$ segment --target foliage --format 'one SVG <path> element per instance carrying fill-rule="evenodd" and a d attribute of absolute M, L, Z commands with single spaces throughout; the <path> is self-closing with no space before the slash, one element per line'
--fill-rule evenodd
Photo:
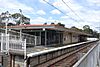
<path fill-rule="evenodd" d="M 74 26 L 73 25 L 70 29 L 77 31 L 86 32 L 84 33 L 92 34 L 91 38 L 92 37 L 98 38 L 99 37 L 99 33 L 97 31 L 93 31 L 90 27 L 89 25 L 85 25 L 84 27 L 83 25 L 83 30 L 78 28 Z"/>
<path fill-rule="evenodd" d="M 44 23 L 44 25 L 47 25 L 47 23 Z"/>
<path fill-rule="evenodd" d="M 85 33 L 92 34 L 92 37 L 94 37 L 98 38 L 99 37 L 99 33 L 97 31 L 93 31 L 90 27 L 89 25 L 85 25 L 84 27 L 83 25 L 83 30 Z"/>
<path fill-rule="evenodd" d="M 100 33 L 96 32 L 98 31 L 93 31 L 93 37 L 99 38 L 99 35 Z"/>
<path fill-rule="evenodd" d="M 16 25 L 12 23 L 8 23 L 7 27 L 8 26 L 14 26 Z"/>
<path fill-rule="evenodd" d="M 22 23 L 23 24 L 30 24 L 30 18 L 24 17 L 26 16 L 19 14 L 21 13 L 16 13 L 12 14 L 13 19 L 15 19 L 16 25 L 18 25 Z"/>
<path fill-rule="evenodd" d="M 73 25 L 70 29 L 77 31 L 81 31 L 82 33 L 82 29 L 80 29 L 74 26 Z"/>
<path fill-rule="evenodd" d="M 51 24 L 55 24 L 53 21 Z"/>
<path fill-rule="evenodd" d="M 65 24 L 63 24 L 59 22 L 57 25 L 65 27 Z"/>
<path fill-rule="evenodd" d="M 89 25 L 85 25 L 84 27 L 83 25 L 83 29 L 90 29 L 90 26 Z"/>
<path fill-rule="evenodd" d="M 22 15 L 19 13 L 10 14 L 7 10 L 6 12 L 2 12 L 0 15 L 0 26 L 5 26 L 5 22 L 9 21 L 8 22 L 8 26 L 17 25 L 21 24 L 19 23 L 26 24 L 30 24 L 30 18 L 28 18 L 23 15 Z M 12 21 L 9 23 L 9 22 L 11 19 Z M 12 23 L 15 22 L 16 22 L 16 24 Z"/>
<path fill-rule="evenodd" d="M 83 25 L 83 30 L 84 32 L 89 34 L 93 34 L 93 30 L 91 29 L 89 25 L 85 25 L 84 27 Z"/>
<path fill-rule="evenodd" d="M 4 12 L 3 11 L 0 15 L 0 26 L 5 26 L 5 22 L 9 21 L 9 17 L 10 19 L 11 17 L 8 11 Z"/>

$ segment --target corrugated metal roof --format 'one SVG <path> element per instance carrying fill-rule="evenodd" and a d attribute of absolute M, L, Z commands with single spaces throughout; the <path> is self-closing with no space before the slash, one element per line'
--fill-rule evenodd
<path fill-rule="evenodd" d="M 79 34 L 82 35 L 93 36 L 90 34 L 88 34 L 82 31 L 77 30 L 73 30 L 62 26 L 60 26 L 56 24 L 30 24 L 26 25 L 22 25 L 12 26 L 8 26 L 9 29 L 18 29 L 16 30 L 25 29 L 41 29 L 45 28 L 46 29 L 57 30 L 66 32 Z"/>

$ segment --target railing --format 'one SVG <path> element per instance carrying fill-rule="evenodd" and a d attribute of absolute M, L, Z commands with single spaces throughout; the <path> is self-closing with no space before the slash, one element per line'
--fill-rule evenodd
<path fill-rule="evenodd" d="M 28 35 L 23 34 L 21 38 L 22 38 L 22 40 L 26 39 L 26 42 L 27 46 L 32 46 L 33 44 L 33 46 L 41 44 L 40 41 L 40 36 Z M 16 40 L 20 39 L 20 37 L 16 35 L 10 35 L 10 39 L 18 39 Z"/>
<path fill-rule="evenodd" d="M 1 36 L 1 52 L 8 52 L 8 43 L 9 45 L 8 40 L 9 39 L 8 35 L 1 34 L 0 38 Z"/>
<path fill-rule="evenodd" d="M 0 38 L 1 36 L 1 43 L 0 41 L 1 45 L 1 52 L 5 54 L 5 52 L 8 56 L 10 52 L 11 53 L 17 53 L 18 54 L 20 53 L 25 56 L 24 57 L 25 60 L 27 55 L 26 52 L 26 39 L 23 40 L 14 36 L 12 36 L 8 34 L 1 34 Z M 26 60 L 24 62 L 24 67 L 26 67 Z"/>
<path fill-rule="evenodd" d="M 41 44 L 40 37 L 41 36 L 29 35 L 31 34 L 22 33 L 22 38 L 21 36 L 22 40 L 26 39 L 26 42 L 27 46 L 34 46 L 40 44 Z M 11 39 L 20 39 L 20 33 L 16 31 L 10 30 L 8 30 L 10 40 Z M 0 29 L 0 34 L 1 36 L 1 33 L 4 33 L 6 31 L 4 29 Z M 0 41 L 1 41 L 1 37 L 0 37 Z"/>
<path fill-rule="evenodd" d="M 72 67 L 100 67 L 100 43 L 95 45 L 94 44 L 94 48 L 93 46 L 81 59 Z"/>
<path fill-rule="evenodd" d="M 26 45 L 26 41 L 24 40 L 25 41 L 15 40 L 10 40 L 9 43 L 9 50 L 15 50 L 24 51 L 25 45 Z"/>
<path fill-rule="evenodd" d="M 0 37 L 1 37 L 1 52 L 9 52 L 9 50 L 13 50 L 11 51 L 15 50 L 20 51 L 24 51 L 22 52 L 26 51 L 26 39 L 24 40 L 17 39 L 13 36 L 11 36 L 8 34 L 4 35 L 6 34 L 2 34 Z"/>

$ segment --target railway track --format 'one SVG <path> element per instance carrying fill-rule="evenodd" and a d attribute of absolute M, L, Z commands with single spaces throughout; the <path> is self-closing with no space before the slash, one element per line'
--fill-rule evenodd
<path fill-rule="evenodd" d="M 66 53 L 61 55 L 62 56 L 56 57 L 54 58 L 45 62 L 35 66 L 36 67 L 71 67 L 78 61 L 81 56 L 85 53 L 95 44 L 96 44 L 96 42 L 93 42 L 86 44 L 76 47 L 72 47 L 74 48 L 68 50 L 70 51 Z M 65 50 L 65 52 L 66 52 L 66 51 Z"/>
<path fill-rule="evenodd" d="M 81 48 L 77 50 L 73 51 L 73 53 L 68 56 L 67 56 L 64 58 L 54 63 L 47 67 L 71 67 L 79 60 L 78 55 L 78 53 L 86 53 L 89 49 L 90 48 L 96 43 L 90 43 L 92 44 L 88 44 L 88 45 Z"/>

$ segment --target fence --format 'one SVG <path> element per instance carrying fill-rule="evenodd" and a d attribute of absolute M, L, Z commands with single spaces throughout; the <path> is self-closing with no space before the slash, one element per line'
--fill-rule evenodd
<path fill-rule="evenodd" d="M 9 52 L 9 50 L 13 50 L 11 51 L 15 50 L 20 51 L 26 51 L 26 39 L 24 40 L 16 39 L 13 35 L 13 39 L 9 34 L 4 35 L 6 34 L 1 34 L 1 52 Z"/>
<path fill-rule="evenodd" d="M 24 59 L 26 59 L 26 55 L 27 55 L 26 52 L 26 39 L 23 40 L 19 38 L 8 34 L 4 34 L 2 33 L 0 37 L 2 39 L 0 40 L 1 46 L 1 52 L 5 54 L 5 52 L 8 56 L 10 54 L 8 53 L 14 52 L 14 53 L 18 52 L 24 54 Z M 24 67 L 26 67 L 26 60 L 24 62 Z M 8 64 L 4 64 L 2 65 L 7 65 Z M 4 56 L 5 56 L 5 55 L 4 54 Z M 6 67 L 7 66 L 5 66 L 5 67 Z"/>
<path fill-rule="evenodd" d="M 27 44 L 27 46 L 34 46 L 39 44 L 41 44 L 41 41 L 40 41 L 40 36 L 30 35 L 30 34 L 23 33 L 21 34 L 22 36 L 21 38 L 22 38 L 22 40 L 26 39 L 26 44 Z M 14 30 L 8 30 L 9 37 L 10 39 L 20 39 L 20 32 L 17 31 L 14 31 Z M 1 33 L 5 33 L 5 29 L 0 29 L 0 35 Z M 1 37 L 0 38 L 1 38 Z M 1 40 L 1 39 L 0 40 Z"/>
<path fill-rule="evenodd" d="M 92 48 L 79 60 L 73 67 L 100 67 L 100 43 L 98 44 L 97 44 Z"/>

